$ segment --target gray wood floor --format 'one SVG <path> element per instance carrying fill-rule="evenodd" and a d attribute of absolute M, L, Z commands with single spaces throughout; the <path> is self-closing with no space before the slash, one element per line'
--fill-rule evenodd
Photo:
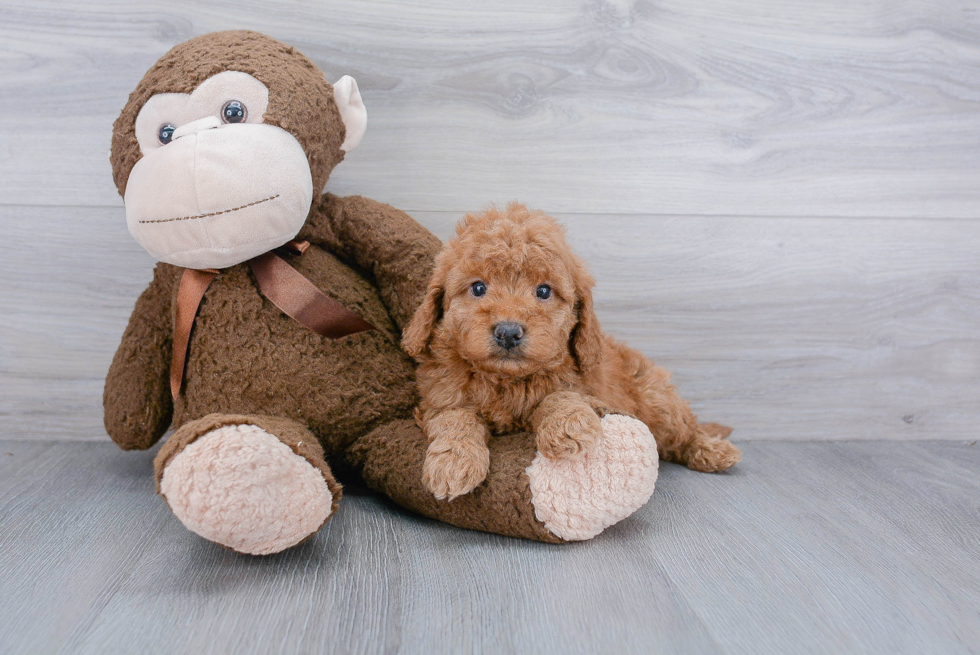
<path fill-rule="evenodd" d="M 976 442 L 980 418 L 980 7 L 975 0 L 507 0 L 341 1 L 296 0 L 0 0 L 0 652 L 529 652 L 980 653 L 980 456 Z M 149 278 L 152 261 L 128 236 L 107 160 L 112 121 L 147 68 L 172 45 L 208 30 L 254 28 L 295 45 L 333 78 L 355 75 L 371 115 L 365 140 L 333 174 L 327 190 L 365 195 L 401 207 L 445 239 L 463 213 L 517 198 L 558 216 L 598 279 L 597 307 L 605 328 L 674 371 L 676 384 L 703 417 L 733 424 L 746 459 L 731 475 L 702 476 L 668 465 L 650 505 L 593 542 L 558 548 L 461 531 L 413 517 L 370 494 L 349 495 L 338 517 L 310 544 L 271 559 L 243 558 L 215 548 L 182 529 L 152 490 L 151 453 L 121 453 L 108 443 L 101 422 L 102 380 L 135 299 Z"/>
<path fill-rule="evenodd" d="M 102 443 L 0 442 L 0 590 L 0 653 L 284 652 L 399 653 L 526 652 L 555 653 L 980 653 L 980 446 L 949 442 L 743 443 L 747 459 L 729 475 L 707 476 L 666 464 L 652 501 L 637 514 L 588 543 L 554 547 L 456 529 L 407 514 L 372 495 L 348 495 L 339 514 L 310 543 L 276 557 L 254 558 L 232 554 L 187 532 L 152 491 L 151 453 L 128 454 Z"/>

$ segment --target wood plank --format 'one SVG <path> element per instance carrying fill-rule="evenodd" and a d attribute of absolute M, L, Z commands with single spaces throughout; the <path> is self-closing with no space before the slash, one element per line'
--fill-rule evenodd
<path fill-rule="evenodd" d="M 368 493 L 349 493 L 340 512 L 313 541 L 279 556 L 256 558 L 235 555 L 201 540 L 184 529 L 152 492 L 150 453 L 124 453 L 107 443 L 0 442 L 0 617 L 0 650 L 6 653 L 203 652 L 455 652 L 459 651 L 773 653 L 798 652 L 975 652 L 980 639 L 980 517 L 980 447 L 948 442 L 894 443 L 743 443 L 746 458 L 731 474 L 708 476 L 665 464 L 653 500 L 637 514 L 590 542 L 558 547 L 463 531 L 411 515 Z"/>
<path fill-rule="evenodd" d="M 766 0 L 747 4 L 722 0 L 693 4 L 678 0 L 649 4 L 630 0 L 521 2 L 432 1 L 423 6 L 389 1 L 295 3 L 287 0 L 223 0 L 207 3 L 149 0 L 135 10 L 124 0 L 73 2 L 6 0 L 0 12 L 0 203 L 119 206 L 106 158 L 112 122 L 144 71 L 171 46 L 197 34 L 228 28 L 256 28 L 299 47 L 334 80 L 347 72 L 357 76 L 372 118 L 364 143 L 336 172 L 329 186 L 340 194 L 361 193 L 409 210 L 457 211 L 518 197 L 557 212 L 778 216 L 979 217 L 980 204 L 980 10 L 969 0 L 912 0 L 908 2 L 829 0 L 820 4 Z"/>
<path fill-rule="evenodd" d="M 195 652 L 205 643 L 220 644 L 221 651 L 264 652 L 273 645 L 282 652 L 464 652 L 472 649 L 517 652 L 527 649 L 560 652 L 597 652 L 614 642 L 628 652 L 676 652 L 682 646 L 693 652 L 718 653 L 700 622 L 658 566 L 638 562 L 638 554 L 625 542 L 608 548 L 606 555 L 644 572 L 643 578 L 605 580 L 606 566 L 596 565 L 586 550 L 563 552 L 544 546 L 458 530 L 403 514 L 372 497 L 354 497 L 313 545 L 265 561 L 229 554 L 188 535 L 175 522 L 172 540 L 146 554 L 106 607 L 92 613 L 64 645 L 71 652 L 105 652 L 118 642 L 124 625 L 137 626 L 125 640 L 138 649 L 152 649 L 154 644 L 168 643 L 174 652 Z M 606 620 L 583 625 L 583 608 L 614 607 Z M 629 601 L 656 597 L 657 603 L 634 603 Z M 584 607 L 568 600 L 584 597 Z"/>
<path fill-rule="evenodd" d="M 561 215 L 574 247 L 584 256 L 599 281 L 595 296 L 604 328 L 672 370 L 679 388 L 703 417 L 731 422 L 741 439 L 973 439 L 980 419 L 980 332 L 980 229 L 974 221 L 795 219 L 581 215 Z M 127 234 L 121 208 L 1 207 L 0 212 L 0 324 L 0 424 L 4 435 L 30 439 L 103 439 L 101 396 L 103 378 L 136 298 L 149 279 L 152 261 Z M 443 238 L 450 236 L 458 213 L 416 213 L 417 218 Z"/>
<path fill-rule="evenodd" d="M 53 442 L 4 442 L 0 446 L 0 617 L 0 651 L 7 653 L 57 653 L 86 613 L 106 603 L 146 550 L 153 547 L 171 517 L 160 511 L 160 500 L 154 497 L 152 455 L 144 452 L 132 457 L 119 457 L 109 444 L 94 444 L 89 448 Z"/>
<path fill-rule="evenodd" d="M 976 500 L 980 491 L 980 450 L 975 445 L 922 443 L 755 443 L 744 444 L 746 458 L 728 475 L 703 477 L 670 465 L 659 485 L 661 513 L 648 530 L 656 536 L 656 558 L 671 563 L 668 573 L 726 653 L 833 652 L 916 652 L 971 653 L 980 645 L 980 519 Z"/>
<path fill-rule="evenodd" d="M 460 652 L 477 644 L 514 651 L 536 643 L 565 652 L 597 651 L 610 643 L 622 644 L 626 652 L 671 652 L 682 646 L 693 652 L 717 653 L 701 624 L 672 587 L 664 572 L 648 562 L 637 562 L 649 575 L 613 584 L 583 548 L 564 549 L 460 530 L 410 515 L 371 495 L 348 495 L 341 511 L 313 541 L 275 557 L 255 558 L 233 554 L 189 534 L 152 493 L 151 473 L 145 470 L 137 495 L 130 481 L 136 468 L 148 468 L 150 453 L 123 453 L 110 444 L 68 444 L 1 442 L 0 535 L 7 547 L 0 551 L 0 615 L 13 620 L 0 623 L 0 650 L 6 653 L 29 652 L 199 652 L 206 645 L 224 652 L 378 652 Z M 582 614 L 566 599 L 583 596 L 590 607 L 619 607 L 604 623 L 582 626 Z M 637 559 L 633 548 L 623 543 L 610 545 L 608 555 L 620 563 Z M 659 599 L 657 603 L 626 603 L 623 593 Z M 59 626 L 38 640 L 38 630 L 49 622 Z M 21 486 L 39 476 L 50 479 L 46 485 Z M 64 521 L 65 514 L 85 514 L 89 520 Z M 70 594 L 66 595 L 65 580 L 71 575 Z M 129 554 L 135 540 L 141 547 Z"/>

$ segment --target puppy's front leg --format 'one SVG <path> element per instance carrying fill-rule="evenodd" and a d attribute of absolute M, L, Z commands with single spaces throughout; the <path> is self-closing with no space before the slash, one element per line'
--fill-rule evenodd
<path fill-rule="evenodd" d="M 537 407 L 531 417 L 531 424 L 536 437 L 537 450 L 550 459 L 578 458 L 589 452 L 596 444 L 602 433 L 602 426 L 598 413 L 581 394 L 570 391 L 560 391 L 548 395 Z"/>
<path fill-rule="evenodd" d="M 423 482 L 436 498 L 451 500 L 468 493 L 485 480 L 489 470 L 489 450 L 487 445 L 490 435 L 487 425 L 472 410 L 454 409 L 437 413 L 426 420 L 423 426 L 424 431 L 430 441 L 423 466 Z"/>

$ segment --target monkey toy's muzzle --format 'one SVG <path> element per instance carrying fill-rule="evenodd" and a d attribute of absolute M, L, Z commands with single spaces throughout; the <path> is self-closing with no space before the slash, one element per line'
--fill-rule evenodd
<path fill-rule="evenodd" d="M 283 245 L 296 235 L 306 220 L 313 198 L 312 174 L 305 152 L 294 136 L 278 126 L 263 124 L 222 124 L 213 116 L 183 125 L 175 131 L 171 142 L 150 152 L 136 163 L 128 180 L 125 196 L 127 223 L 132 236 L 156 259 L 182 267 L 200 269 L 229 267 Z"/>

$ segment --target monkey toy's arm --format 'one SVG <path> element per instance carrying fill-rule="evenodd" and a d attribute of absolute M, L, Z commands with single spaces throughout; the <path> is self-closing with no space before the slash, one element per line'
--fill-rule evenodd
<path fill-rule="evenodd" d="M 402 211 L 388 205 L 359 196 L 338 197 L 328 193 L 323 195 L 298 237 L 323 246 L 373 275 L 381 293 L 381 298 L 399 329 L 406 327 L 421 302 L 434 266 L 435 257 L 441 247 L 439 239 Z"/>
<path fill-rule="evenodd" d="M 170 425 L 173 407 L 169 383 L 169 371 L 172 349 L 172 306 L 174 290 L 180 269 L 165 263 L 157 263 L 153 280 L 137 301 L 106 378 L 104 393 L 104 425 L 112 440 L 124 450 L 147 449 L 156 443 Z"/>

